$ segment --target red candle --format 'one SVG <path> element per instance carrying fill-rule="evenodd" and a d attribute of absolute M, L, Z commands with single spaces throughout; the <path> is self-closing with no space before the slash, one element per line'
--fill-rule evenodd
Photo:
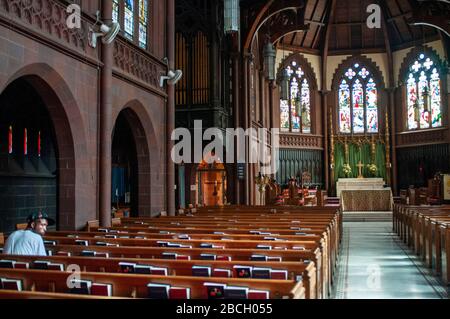
<path fill-rule="evenodd" d="M 42 156 L 41 155 L 41 133 L 39 130 L 38 137 L 38 157 Z"/>
<path fill-rule="evenodd" d="M 12 154 L 13 150 L 13 139 L 12 130 L 12 126 L 9 127 L 8 138 L 8 153 L 11 154 Z"/>
<path fill-rule="evenodd" d="M 27 155 L 28 154 L 27 149 L 27 130 L 25 127 L 24 132 L 24 155 Z"/>

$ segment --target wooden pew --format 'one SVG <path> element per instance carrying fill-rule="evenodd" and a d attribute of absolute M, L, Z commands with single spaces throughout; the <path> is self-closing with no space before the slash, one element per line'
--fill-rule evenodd
<path fill-rule="evenodd" d="M 189 287 L 191 290 L 191 299 L 206 299 L 206 290 L 203 285 L 206 282 L 222 283 L 232 286 L 243 286 L 255 289 L 268 290 L 270 293 L 270 299 L 305 299 L 305 290 L 302 281 L 296 282 L 292 280 L 269 280 L 226 278 L 215 278 L 212 280 L 199 277 L 177 276 L 161 276 L 106 273 L 99 273 L 83 272 L 80 276 L 82 280 L 90 280 L 97 283 L 113 284 L 113 296 L 118 297 L 145 298 L 148 296 L 147 284 L 152 283 L 169 284 L 175 287 Z M 18 279 L 22 280 L 24 290 L 29 291 L 38 291 L 47 292 L 66 293 L 68 289 L 66 281 L 71 273 L 58 271 L 40 270 L 36 270 L 0 269 L 0 278 Z"/>
<path fill-rule="evenodd" d="M 9 299 L 71 299 L 94 300 L 101 299 L 99 300 L 120 299 L 129 299 L 124 297 L 109 297 L 99 296 L 85 295 L 81 295 L 66 293 L 37 292 L 35 291 L 22 291 L 4 290 L 0 289 L 0 299 L 4 300 Z"/>
<path fill-rule="evenodd" d="M 78 265 L 83 272 L 97 272 L 120 273 L 119 262 L 126 262 L 167 268 L 169 276 L 192 276 L 192 266 L 208 266 L 212 269 L 219 268 L 233 270 L 233 266 L 238 265 L 277 269 L 288 271 L 288 278 L 291 280 L 296 280 L 297 276 L 301 276 L 305 287 L 305 295 L 306 299 L 316 299 L 318 291 L 316 284 L 316 268 L 314 263 L 310 262 L 306 264 L 302 262 L 266 262 L 244 261 L 225 261 L 203 260 L 177 260 L 130 258 L 100 258 L 53 256 L 44 257 L 24 256 L 5 256 L 5 258 L 0 258 L 0 260 L 4 259 L 30 263 L 30 268 L 35 260 L 48 261 L 55 263 L 63 264 L 65 269 L 70 265 Z M 212 276 L 210 280 L 216 279 Z"/>

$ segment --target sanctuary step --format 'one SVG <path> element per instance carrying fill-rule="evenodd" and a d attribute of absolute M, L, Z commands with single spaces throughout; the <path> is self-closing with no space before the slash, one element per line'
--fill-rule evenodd
<path fill-rule="evenodd" d="M 383 212 L 381 211 L 374 212 L 366 211 L 354 211 L 352 212 L 344 212 L 343 215 L 343 221 L 346 222 L 391 222 L 392 220 L 392 212 L 390 211 Z"/>

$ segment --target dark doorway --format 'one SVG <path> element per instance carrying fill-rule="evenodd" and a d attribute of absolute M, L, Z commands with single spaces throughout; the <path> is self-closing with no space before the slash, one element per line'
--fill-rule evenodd
<path fill-rule="evenodd" d="M 130 209 L 131 216 L 138 216 L 138 166 L 136 144 L 131 126 L 124 112 L 127 112 L 122 110 L 117 119 L 113 134 L 112 155 L 112 204 L 115 208 L 126 209 Z"/>
<path fill-rule="evenodd" d="M 54 126 L 46 105 L 41 97 L 49 92 L 39 92 L 28 82 L 24 79 L 18 79 L 10 84 L 0 95 L 0 231 L 9 232 L 14 230 L 16 224 L 25 222 L 27 216 L 36 211 L 44 211 L 51 217 L 58 220 L 58 158 Z"/>

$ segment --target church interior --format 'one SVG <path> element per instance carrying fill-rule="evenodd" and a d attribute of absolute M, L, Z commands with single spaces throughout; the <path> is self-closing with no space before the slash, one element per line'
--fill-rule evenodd
<path fill-rule="evenodd" d="M 168 299 L 450 299 L 450 0 L 0 0 L 0 299 L 122 299 L 135 298 Z M 44 219 L 54 221 L 39 238 L 45 248 L 45 255 L 8 253 L 12 235 L 37 231 L 31 226 Z M 41 219 L 28 219 L 39 212 Z"/>

